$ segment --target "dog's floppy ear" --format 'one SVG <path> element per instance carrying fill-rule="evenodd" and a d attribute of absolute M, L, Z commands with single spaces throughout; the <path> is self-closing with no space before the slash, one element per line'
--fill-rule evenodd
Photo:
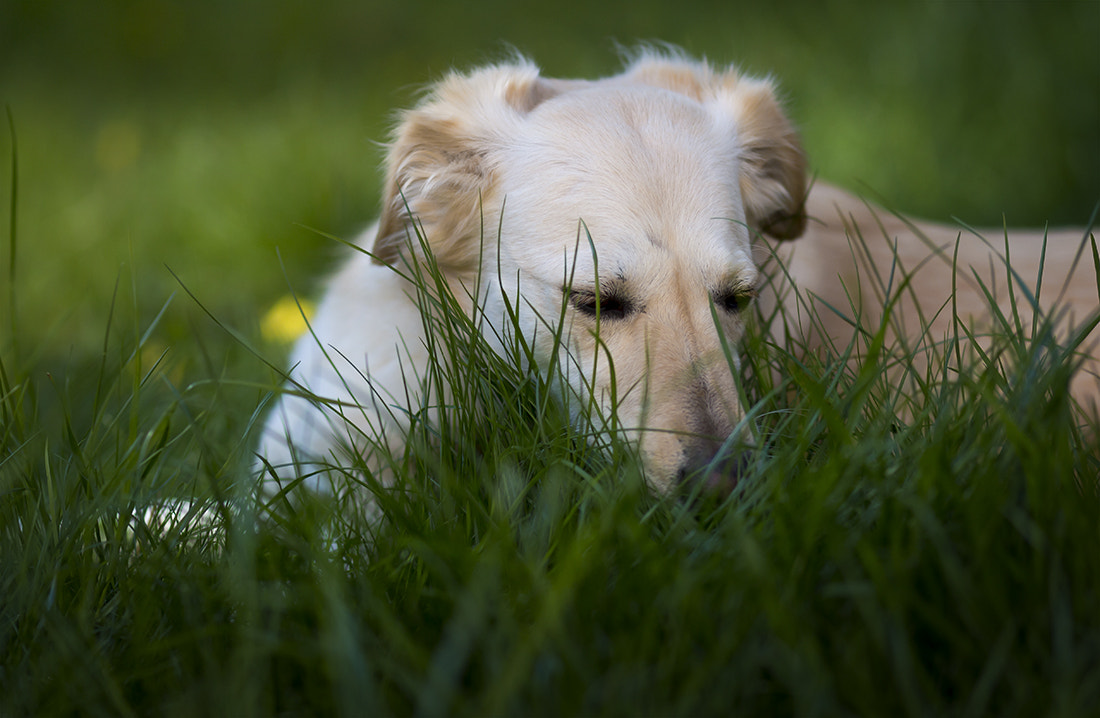
<path fill-rule="evenodd" d="M 777 239 L 795 239 L 803 234 L 806 224 L 805 202 L 807 194 L 806 159 L 797 133 L 779 106 L 770 82 L 751 79 L 739 79 L 727 100 L 736 116 L 741 165 L 740 185 L 748 223 L 756 229 Z"/>
<path fill-rule="evenodd" d="M 646 51 L 639 55 L 621 78 L 625 80 L 643 83 L 677 92 L 703 103 L 715 101 L 733 121 L 741 168 L 739 182 L 748 223 L 753 228 L 778 239 L 792 239 L 801 235 L 805 229 L 806 217 L 804 206 L 807 192 L 805 156 L 797 133 L 781 109 L 770 81 L 743 77 L 733 68 L 717 73 L 707 63 L 690 61 L 674 54 L 667 56 Z"/>
<path fill-rule="evenodd" d="M 467 75 L 452 73 L 437 83 L 417 107 L 402 114 L 388 152 L 382 210 L 373 250 L 374 262 L 388 264 L 396 262 L 410 242 L 417 249 L 417 240 L 412 223 L 416 222 L 440 266 L 459 269 L 475 265 L 480 247 L 483 208 L 501 200 L 494 196 L 493 150 L 506 140 L 513 125 L 535 106 L 567 88 L 569 84 L 541 78 L 535 65 L 521 60 L 513 63 L 490 66 Z"/>

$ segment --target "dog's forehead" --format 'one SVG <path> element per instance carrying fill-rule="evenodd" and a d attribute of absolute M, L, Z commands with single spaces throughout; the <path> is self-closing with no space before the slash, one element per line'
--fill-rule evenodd
<path fill-rule="evenodd" d="M 532 111 L 520 131 L 520 142 L 540 149 L 539 153 L 527 155 L 533 159 L 540 155 L 560 162 L 565 161 L 575 170 L 592 174 L 630 167 L 636 170 L 671 174 L 686 162 L 702 163 L 709 159 L 732 159 L 734 152 L 732 138 L 727 138 L 716 120 L 716 115 L 706 106 L 681 94 L 654 87 L 634 86 L 596 85 L 585 89 L 566 93 L 541 104 Z"/>
<path fill-rule="evenodd" d="M 643 252 L 719 272 L 733 264 L 751 266 L 751 254 L 738 183 L 735 139 L 707 107 L 685 96 L 657 88 L 597 87 L 556 97 L 535 109 L 509 149 L 504 167 L 505 215 L 521 233 L 540 232 L 539 241 L 523 244 L 532 266 L 542 266 L 556 254 L 558 267 L 563 250 L 571 258 L 575 248 L 577 272 L 587 272 L 592 264 L 589 235 L 602 267 L 631 267 Z"/>

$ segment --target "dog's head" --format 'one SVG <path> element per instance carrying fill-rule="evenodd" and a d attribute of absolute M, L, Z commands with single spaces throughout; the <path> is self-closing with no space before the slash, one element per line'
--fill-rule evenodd
<path fill-rule="evenodd" d="M 796 133 L 780 109 L 770 83 L 678 58 L 644 53 L 623 74 L 593 82 L 544 79 L 533 65 L 521 61 L 443 79 L 419 107 L 403 115 L 389 154 L 385 201 L 374 251 L 377 261 L 394 263 L 409 246 L 410 224 L 416 220 L 441 271 L 464 282 L 480 274 L 487 316 L 504 320 L 506 299 L 520 312 L 520 325 L 547 365 L 553 350 L 553 328 L 565 308 L 561 356 L 573 393 L 596 399 L 638 443 L 649 480 L 662 491 L 709 466 L 707 481 L 729 483 L 734 463 L 725 453 L 744 413 L 736 386 L 737 346 L 758 279 L 750 245 L 757 232 L 783 239 L 799 236 L 804 229 L 805 161 Z"/>

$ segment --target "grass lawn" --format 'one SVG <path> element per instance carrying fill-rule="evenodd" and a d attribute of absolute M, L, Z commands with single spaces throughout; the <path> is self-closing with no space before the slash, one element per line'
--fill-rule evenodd
<path fill-rule="evenodd" d="M 1100 514 L 1098 425 L 1078 412 L 1067 392 L 1074 356 L 1039 328 L 1037 341 L 1021 341 L 1010 316 L 984 353 L 966 349 L 965 326 L 958 322 L 928 369 L 897 382 L 914 353 L 867 336 L 857 345 L 807 354 L 795 341 L 779 346 L 750 335 L 744 379 L 761 441 L 736 492 L 723 503 L 701 497 L 655 498 L 645 489 L 629 447 L 601 437 L 601 426 L 571 427 L 545 382 L 492 353 L 469 320 L 443 305 L 432 307 L 441 362 L 431 370 L 454 386 L 459 408 L 435 426 L 414 421 L 395 487 L 381 490 L 368 476 L 360 491 L 377 490 L 382 522 L 354 503 L 319 499 L 288 505 L 256 501 L 249 476 L 249 422 L 234 423 L 227 402 L 262 406 L 268 388 L 232 378 L 211 357 L 249 351 L 241 337 L 201 345 L 208 379 L 183 381 L 150 338 L 157 326 L 118 328 L 87 375 L 94 393 L 36 374 L 9 348 L 0 372 L 3 461 L 0 465 L 0 572 L 3 700 L 6 714 L 343 714 L 514 715 L 551 714 L 1090 715 L 1100 699 L 1100 572 L 1093 550 Z M 47 393 L 61 404 L 52 420 L 40 411 Z M 847 361 L 854 349 L 871 358 Z"/>
<path fill-rule="evenodd" d="M 195 10 L 165 2 L 54 15 L 44 4 L 16 2 L 0 9 L 0 99 L 11 111 L 0 130 L 0 673 L 0 715 L 833 715 L 1092 716 L 1100 703 L 1100 426 L 1071 403 L 1072 336 L 1025 341 L 1009 315 L 985 354 L 969 349 L 962 323 L 900 384 L 914 351 L 874 340 L 807 353 L 794 340 L 771 345 L 759 321 L 743 347 L 743 378 L 761 446 L 729 501 L 654 497 L 643 486 L 631 451 L 614 440 L 586 441 L 601 427 L 570 427 L 544 382 L 489 352 L 462 318 L 437 308 L 439 345 L 473 369 L 452 378 L 467 402 L 438 426 L 414 424 L 397 488 L 378 496 L 386 520 L 372 522 L 361 507 L 318 500 L 274 510 L 253 498 L 251 449 L 286 355 L 287 295 L 307 295 L 341 248 L 324 234 L 349 236 L 376 211 L 377 165 L 388 110 L 415 96 L 408 87 L 509 38 L 563 76 L 613 70 L 607 38 L 660 37 L 780 76 L 823 176 L 875 188 L 903 209 L 982 222 L 1086 221 L 1097 199 L 1097 87 L 1092 4 L 1045 2 L 1043 14 L 1016 4 L 900 4 L 784 4 L 734 15 L 715 2 L 671 13 L 662 3 L 610 3 L 586 30 L 562 25 L 571 8 L 525 14 L 502 2 L 485 2 L 484 16 L 448 10 L 431 20 L 417 4 L 340 4 L 305 16 L 281 1 L 268 13 L 244 1 Z M 947 127 L 935 138 L 913 127 Z"/>

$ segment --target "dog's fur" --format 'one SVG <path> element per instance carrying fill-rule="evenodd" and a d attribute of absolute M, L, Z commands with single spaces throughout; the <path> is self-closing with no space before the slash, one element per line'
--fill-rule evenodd
<path fill-rule="evenodd" d="M 773 254 L 783 268 L 769 292 L 761 292 L 765 315 L 777 302 L 783 305 L 789 323 L 810 347 L 827 339 L 844 348 L 858 327 L 875 331 L 883 321 L 884 305 L 890 304 L 887 340 L 902 339 L 913 353 L 917 367 L 929 351 L 946 357 L 945 341 L 953 336 L 952 321 L 956 314 L 980 346 L 987 346 L 991 331 L 1018 324 L 1026 336 L 1032 332 L 1036 300 L 1041 316 L 1050 318 L 1061 341 L 1100 312 L 1100 290 L 1088 232 L 1084 229 L 1031 230 L 996 228 L 977 229 L 916 220 L 890 213 L 838 188 L 819 183 L 810 192 L 806 207 L 810 222 L 804 237 L 797 242 L 757 247 L 757 260 Z M 1081 343 L 1081 367 L 1072 380 L 1071 393 L 1086 413 L 1095 416 L 1100 393 L 1097 341 L 1100 331 L 1094 331 Z M 808 320 L 812 311 L 818 323 Z"/>
<path fill-rule="evenodd" d="M 593 82 L 544 79 L 533 64 L 520 60 L 443 78 L 416 108 L 402 115 L 389 151 L 382 216 L 359 242 L 372 253 L 351 256 L 327 287 L 311 329 L 293 351 L 291 376 L 301 387 L 340 404 L 324 405 L 288 392 L 269 417 L 259 451 L 271 482 L 307 473 L 301 467 L 341 460 L 341 450 L 363 453 L 380 431 L 399 446 L 403 409 L 418 407 L 420 378 L 430 360 L 414 290 L 397 269 L 424 262 L 425 246 L 457 297 L 484 307 L 487 339 L 496 343 L 510 331 L 507 306 L 516 307 L 519 327 L 534 347 L 539 370 L 549 365 L 554 351 L 566 353 L 568 394 L 591 395 L 636 441 L 649 482 L 663 492 L 704 467 L 719 484 L 735 471 L 733 457 L 721 455 L 744 418 L 735 380 L 737 360 L 725 347 L 735 347 L 745 331 L 746 309 L 761 283 L 758 265 L 769 246 L 785 256 L 797 284 L 843 310 L 857 269 L 846 232 L 858 225 L 868 234 L 896 239 L 905 265 L 913 268 L 938 245 L 947 251 L 947 268 L 959 230 L 933 225 L 910 225 L 825 185 L 807 193 L 806 164 L 798 136 L 778 104 L 771 83 L 670 55 L 642 53 L 619 75 Z M 1066 277 L 1081 234 L 1055 235 L 1047 252 L 1048 273 Z M 922 295 L 937 310 L 951 290 L 943 262 L 922 268 Z M 960 265 L 988 271 L 991 249 L 964 231 Z M 1034 264 L 1040 237 L 1015 234 L 1011 259 Z M 985 302 L 964 280 L 959 301 L 974 312 Z M 1082 315 L 1096 307 L 1095 293 L 1069 297 Z M 553 324 L 565 301 L 563 343 L 555 350 Z M 1090 260 L 1079 266 L 1081 286 L 1095 288 Z M 880 266 L 891 263 L 890 243 L 874 242 Z M 850 326 L 839 320 L 825 330 L 842 338 Z M 761 302 L 792 301 L 783 289 Z M 876 300 L 865 293 L 864 308 Z"/>

